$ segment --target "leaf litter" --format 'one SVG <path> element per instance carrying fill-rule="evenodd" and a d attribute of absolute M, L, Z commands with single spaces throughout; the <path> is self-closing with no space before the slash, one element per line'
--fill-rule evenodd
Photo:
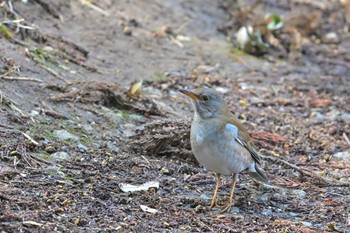
<path fill-rule="evenodd" d="M 201 63 L 181 64 L 191 70 L 165 70 L 150 73 L 157 75 L 157 80 L 143 80 L 141 96 L 133 84 L 122 85 L 104 81 L 70 81 L 84 69 L 95 75 L 94 64 L 87 64 L 89 51 L 71 41 L 39 32 L 41 38 L 52 38 L 45 43 L 71 55 L 65 62 L 79 72 L 70 74 L 68 70 L 59 70 L 68 81 L 63 85 L 53 82 L 42 84 L 38 90 L 43 100 L 33 106 L 38 114 L 20 116 L 29 109 L 21 106 L 12 91 L 20 92 L 7 80 L 2 94 L 1 109 L 8 116 L 1 123 L 0 131 L 1 141 L 0 145 L 1 175 L 0 197 L 4 210 L 0 215 L 2 227 L 7 231 L 120 231 L 135 231 L 240 232 L 316 232 L 345 231 L 349 224 L 349 216 L 344 207 L 349 206 L 349 161 L 347 157 L 349 146 L 349 94 L 346 57 L 346 37 L 323 44 L 323 37 L 330 29 L 340 36 L 345 22 L 337 19 L 337 12 L 344 13 L 343 9 L 329 1 L 297 1 L 312 14 L 301 13 L 294 9 L 288 17 L 283 17 L 283 26 L 279 26 L 279 19 L 267 21 L 259 6 L 263 4 L 268 9 L 290 9 L 288 4 L 257 1 L 253 7 L 239 9 L 228 2 L 220 1 L 221 9 L 228 14 L 241 15 L 235 18 L 241 23 L 233 24 L 228 20 L 220 30 L 227 33 L 251 22 L 255 30 L 262 21 L 265 28 L 272 21 L 274 31 L 256 36 L 271 46 L 261 54 L 266 60 L 262 61 L 242 56 L 239 63 L 226 63 L 209 56 Z M 274 185 L 262 186 L 243 175 L 237 189 L 235 205 L 231 212 L 220 216 L 217 209 L 207 211 L 206 206 L 213 190 L 215 175 L 199 166 L 190 151 L 189 132 L 192 112 L 190 104 L 175 92 L 179 87 L 193 88 L 208 84 L 221 91 L 231 110 L 242 120 L 256 142 L 264 159 L 264 166 Z M 147 46 L 151 46 L 151 38 L 158 41 L 156 46 L 145 53 L 165 44 L 194 53 L 190 48 L 196 41 L 190 32 L 182 33 L 192 41 L 180 37 L 167 41 L 168 29 L 155 39 L 150 32 Z M 123 192 L 119 184 L 143 184 L 150 180 L 157 180 L 159 187 L 132 192 Z M 48 4 L 38 4 L 59 20 L 63 17 L 57 9 L 70 9 L 67 5 L 52 1 Z M 63 129 L 79 137 L 78 141 L 65 140 L 57 141 L 52 132 Z M 71 159 L 59 161 L 53 166 L 49 161 L 50 154 L 58 153 L 58 149 L 73 155 Z M 119 40 L 134 40 L 148 28 L 141 20 L 130 35 Z M 288 57 L 294 64 L 293 55 L 311 62 L 301 67 L 279 61 L 279 57 Z M 225 197 L 229 189 L 229 181 L 224 179 L 220 195 Z M 336 23 L 331 25 L 323 20 L 326 13 Z M 45 114 L 45 108 L 67 118 L 59 118 L 54 114 Z M 53 52 L 51 58 L 61 62 L 60 55 Z M 101 1 L 100 9 L 109 9 L 107 2 Z M 99 69 L 111 65 L 105 61 L 98 64 Z M 91 36 L 98 37 L 97 26 Z M 136 96 L 130 97 L 128 92 L 131 88 Z M 133 21 L 123 15 L 124 22 Z M 34 40 L 35 35 L 23 33 Z M 147 214 L 159 210 L 162 214 Z M 337 45 L 345 51 L 337 52 Z M 127 14 L 117 10 L 117 15 Z M 22 130 L 15 130 L 13 124 Z M 140 39 L 139 50 L 143 47 Z M 170 49 L 165 47 L 162 54 Z M 118 25 L 110 19 L 113 26 Z M 109 42 L 104 38 L 105 46 Z M 11 31 L 14 37 L 19 36 Z"/>

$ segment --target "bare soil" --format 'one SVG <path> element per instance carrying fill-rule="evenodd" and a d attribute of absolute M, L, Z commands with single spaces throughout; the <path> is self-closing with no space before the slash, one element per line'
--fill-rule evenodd
<path fill-rule="evenodd" d="M 349 1 L 215 1 L 205 0 L 183 1 L 157 0 L 147 1 L 125 0 L 77 1 L 29 0 L 27 4 L 17 0 L 0 2 L 1 21 L 8 31 L 1 30 L 0 39 L 0 228 L 2 232 L 350 232 L 350 62 Z M 191 153 L 189 142 L 189 129 L 193 110 L 187 99 L 176 91 L 180 88 L 194 88 L 208 85 L 222 93 L 231 110 L 239 116 L 255 140 L 264 160 L 264 168 L 271 181 L 270 185 L 261 184 L 242 174 L 236 190 L 234 207 L 227 213 L 222 214 L 218 208 L 208 209 L 216 178 L 215 174 L 200 166 Z M 275 31 L 266 39 L 272 46 L 262 53 L 248 54 L 233 48 L 234 34 L 242 25 L 260 26 L 264 21 L 268 12 L 283 15 L 284 21 L 283 28 Z M 139 185 L 150 181 L 159 182 L 159 188 L 151 188 L 147 191 L 123 192 L 120 184 Z M 219 189 L 220 203 L 227 201 L 230 190 L 230 177 L 225 177 Z M 158 213 L 146 212 L 141 206 L 153 207 Z M 142 81 L 142 93 L 132 90 Z M 18 19 L 25 19 L 17 24 L 7 21 Z"/>

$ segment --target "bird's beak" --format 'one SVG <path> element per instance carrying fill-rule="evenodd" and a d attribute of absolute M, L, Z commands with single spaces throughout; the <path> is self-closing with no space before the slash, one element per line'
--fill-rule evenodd
<path fill-rule="evenodd" d="M 183 89 L 179 89 L 179 93 L 180 92 L 188 96 L 192 99 L 195 100 L 199 100 L 198 96 L 195 94 L 190 90 Z"/>

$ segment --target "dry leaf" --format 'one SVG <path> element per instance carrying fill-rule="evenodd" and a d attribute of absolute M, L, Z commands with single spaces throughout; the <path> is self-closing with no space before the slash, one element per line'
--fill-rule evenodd
<path fill-rule="evenodd" d="M 150 188 L 154 188 L 158 189 L 159 187 L 159 182 L 157 181 L 149 181 L 151 182 L 147 182 L 141 185 L 133 185 L 124 183 L 120 183 L 119 186 L 120 189 L 124 192 L 129 192 L 142 191 L 146 191 Z"/>
<path fill-rule="evenodd" d="M 260 132 L 256 132 L 258 133 L 253 133 L 249 134 L 255 139 L 267 141 L 272 141 L 276 143 L 282 143 L 286 141 L 286 138 L 283 136 L 276 133 Z"/>
<path fill-rule="evenodd" d="M 133 97 L 140 97 L 142 92 L 142 86 L 143 82 L 142 81 L 138 81 L 140 82 L 133 83 L 128 92 L 129 95 Z"/>
<path fill-rule="evenodd" d="M 331 105 L 332 103 L 333 102 L 329 99 L 325 98 L 317 98 L 319 99 L 315 99 L 311 101 L 312 108 L 313 107 L 327 107 Z"/>
<path fill-rule="evenodd" d="M 159 211 L 157 210 L 144 205 L 140 205 L 140 208 L 144 211 L 150 213 L 155 214 Z"/>

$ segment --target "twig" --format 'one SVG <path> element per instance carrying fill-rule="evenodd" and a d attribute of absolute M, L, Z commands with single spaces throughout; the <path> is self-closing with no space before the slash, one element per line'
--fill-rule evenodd
<path fill-rule="evenodd" d="M 329 186 L 343 186 L 350 187 L 350 183 L 339 182 L 325 178 L 307 169 L 299 167 L 295 165 L 283 160 L 272 156 L 264 155 L 260 154 L 260 155 L 263 159 L 267 159 L 275 163 L 277 163 L 291 168 L 296 170 L 303 175 L 305 175 L 313 178 L 320 181 Z"/>
<path fill-rule="evenodd" d="M 12 67 L 4 73 L 0 75 L 0 78 L 3 78 L 10 74 L 14 72 L 18 69 L 19 69 L 19 66 L 14 66 Z"/>
<path fill-rule="evenodd" d="M 0 103 L 5 102 L 6 105 L 9 106 L 12 110 L 17 111 L 21 115 L 25 117 L 27 116 L 22 110 L 15 106 L 15 101 L 12 100 L 7 97 L 0 91 Z"/>
<path fill-rule="evenodd" d="M 21 132 L 26 138 L 30 140 L 33 144 L 38 145 L 40 144 L 33 139 L 27 134 L 23 132 Z"/>
<path fill-rule="evenodd" d="M 105 16 L 109 16 L 109 13 L 105 10 L 101 8 L 95 4 L 89 1 L 85 0 L 80 0 L 80 1 L 83 5 L 87 5 L 88 6 L 94 10 L 104 15 Z"/>
<path fill-rule="evenodd" d="M 18 19 L 16 20 L 5 20 L 1 22 L 0 23 L 1 24 L 6 24 L 10 25 L 12 24 L 16 24 L 18 28 L 22 28 L 30 30 L 34 30 L 36 28 L 28 26 L 27 26 L 20 24 L 20 22 L 24 22 L 26 20 L 22 19 Z"/>
<path fill-rule="evenodd" d="M 50 162 L 40 158 L 34 155 L 31 155 L 30 158 L 34 160 L 35 160 L 40 163 L 49 165 L 53 165 L 54 164 Z"/>
<path fill-rule="evenodd" d="M 197 221 L 201 227 L 207 228 L 210 232 L 215 232 L 212 228 L 207 225 L 199 219 L 197 219 Z"/>
<path fill-rule="evenodd" d="M 12 80 L 25 81 L 29 81 L 38 82 L 42 83 L 43 81 L 39 79 L 27 77 L 23 77 L 19 76 L 20 77 L 8 76 L 3 76 L 5 77 L 0 77 L 1 79 Z"/>
<path fill-rule="evenodd" d="M 151 164 L 147 158 L 145 156 L 141 155 L 142 159 L 143 158 L 150 166 Z"/>
<path fill-rule="evenodd" d="M 42 107 L 41 111 L 43 114 L 53 117 L 57 119 L 68 119 L 68 117 L 55 111 L 51 110 L 43 109 Z"/>
<path fill-rule="evenodd" d="M 342 135 L 344 139 L 348 144 L 350 147 L 350 141 L 346 134 L 347 133 L 343 133 Z"/>
<path fill-rule="evenodd" d="M 39 66 L 47 71 L 53 75 L 57 78 L 67 83 L 71 83 L 69 82 L 61 76 L 55 71 L 50 68 L 43 65 L 39 63 L 38 62 L 38 66 Z"/>

